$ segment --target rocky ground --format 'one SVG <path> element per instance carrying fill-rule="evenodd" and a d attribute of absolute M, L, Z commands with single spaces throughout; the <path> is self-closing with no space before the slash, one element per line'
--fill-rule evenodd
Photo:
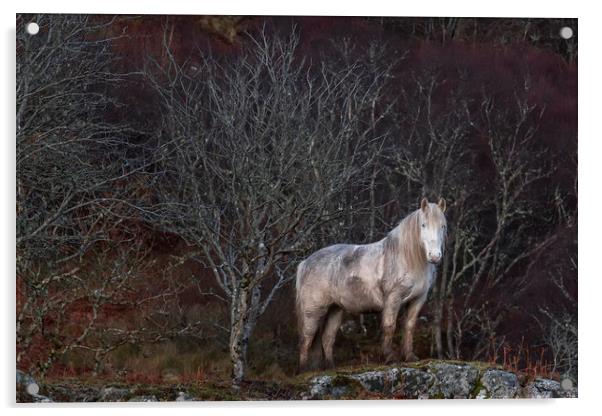
<path fill-rule="evenodd" d="M 198 383 L 187 385 L 130 385 L 110 384 L 100 385 L 69 382 L 38 383 L 28 375 L 17 370 L 17 402 L 128 402 L 239 400 L 310 400 L 333 399 L 450 399 L 465 398 L 484 399 L 523 398 L 568 398 L 577 397 L 577 388 L 553 380 L 540 378 L 530 379 L 522 375 L 495 368 L 483 363 L 476 363 L 441 361 L 424 361 L 410 365 L 363 368 L 349 368 L 328 372 L 303 374 L 288 382 L 275 382 L 255 381 L 246 383 L 238 390 L 232 390 L 227 383 Z"/>

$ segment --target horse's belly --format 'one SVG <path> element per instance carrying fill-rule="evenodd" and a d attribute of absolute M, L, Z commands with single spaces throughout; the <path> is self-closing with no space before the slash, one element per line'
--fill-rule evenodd
<path fill-rule="evenodd" d="M 338 305 L 348 312 L 354 314 L 366 313 L 373 312 L 381 312 L 383 308 L 382 302 L 372 301 L 359 301 L 361 302 L 354 301 L 349 302 L 345 302 Z"/>
<path fill-rule="evenodd" d="M 383 308 L 383 297 L 382 290 L 375 284 L 371 284 L 356 276 L 352 276 L 347 280 L 338 297 L 337 302 L 342 308 L 352 313 L 360 313 L 374 311 L 381 311 Z"/>

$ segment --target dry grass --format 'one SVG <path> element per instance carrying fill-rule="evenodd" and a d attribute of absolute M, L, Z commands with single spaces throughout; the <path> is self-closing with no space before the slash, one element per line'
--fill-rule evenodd
<path fill-rule="evenodd" d="M 501 348 L 497 349 L 495 353 L 490 356 L 489 361 L 492 364 L 498 364 L 508 371 L 525 375 L 529 379 L 534 379 L 537 377 L 549 378 L 559 380 L 559 374 L 552 371 L 553 366 L 546 357 L 547 352 L 545 347 L 532 347 L 525 344 L 524 340 L 518 345 L 503 344 Z"/>

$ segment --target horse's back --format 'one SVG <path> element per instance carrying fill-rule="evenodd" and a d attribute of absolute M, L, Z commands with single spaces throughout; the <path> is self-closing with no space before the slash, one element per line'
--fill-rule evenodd
<path fill-rule="evenodd" d="M 296 285 L 297 291 L 301 290 L 303 286 L 314 286 L 313 289 L 317 289 L 317 286 L 329 285 L 331 280 L 336 277 L 337 273 L 340 268 L 342 260 L 346 254 L 353 250 L 354 245 L 346 244 L 337 244 L 322 248 L 313 253 L 300 263 L 297 270 Z"/>
<path fill-rule="evenodd" d="M 312 273 L 323 274 L 330 269 L 339 266 L 346 254 L 352 252 L 357 245 L 345 244 L 336 244 L 334 245 L 328 246 L 318 250 L 305 259 L 300 265 L 300 269 L 302 270 L 302 274 Z"/>
<path fill-rule="evenodd" d="M 300 264 L 297 276 L 297 291 L 299 296 L 304 291 L 305 296 L 316 297 L 315 302 L 327 301 L 334 303 L 352 312 L 357 312 L 363 310 L 377 310 L 382 304 L 382 292 L 380 288 L 380 280 L 382 276 L 382 245 L 379 242 L 365 245 L 341 244 L 326 247 L 315 252 Z"/>

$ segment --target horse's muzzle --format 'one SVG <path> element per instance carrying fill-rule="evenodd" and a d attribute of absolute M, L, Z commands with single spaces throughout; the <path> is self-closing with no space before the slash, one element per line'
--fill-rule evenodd
<path fill-rule="evenodd" d="M 440 254 L 433 254 L 429 253 L 427 257 L 428 262 L 437 265 L 435 264 L 439 264 L 442 258 L 442 255 Z"/>

